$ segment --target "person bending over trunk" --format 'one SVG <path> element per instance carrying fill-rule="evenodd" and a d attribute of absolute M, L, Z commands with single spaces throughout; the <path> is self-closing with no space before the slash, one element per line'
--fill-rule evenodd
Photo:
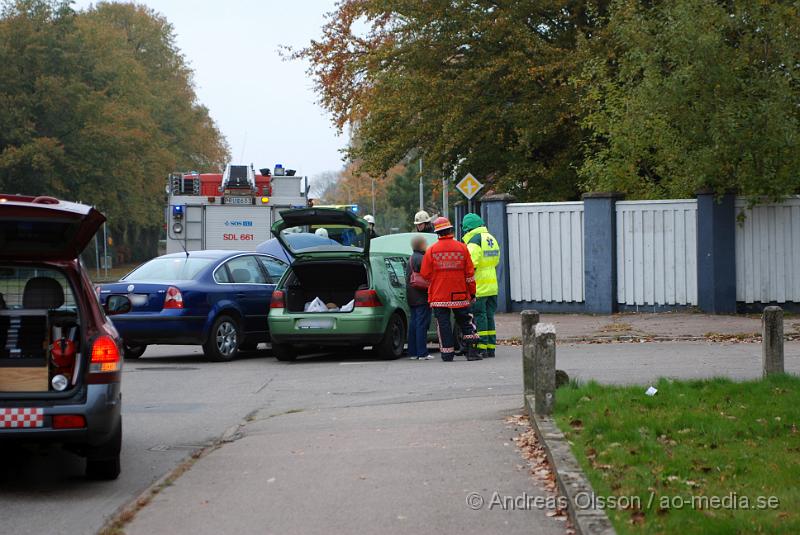
<path fill-rule="evenodd" d="M 450 317 L 452 312 L 461 330 L 463 343 L 467 350 L 467 360 L 482 360 L 475 346 L 479 338 L 476 334 L 469 309 L 475 298 L 476 288 L 473 263 L 466 245 L 454 239 L 453 226 L 447 218 L 441 217 L 434 220 L 434 227 L 439 237 L 439 241 L 431 246 L 425 254 L 422 265 L 421 275 L 430 282 L 428 301 L 437 319 L 441 356 L 442 360 L 448 362 L 453 360 L 455 352 L 455 342 Z"/>

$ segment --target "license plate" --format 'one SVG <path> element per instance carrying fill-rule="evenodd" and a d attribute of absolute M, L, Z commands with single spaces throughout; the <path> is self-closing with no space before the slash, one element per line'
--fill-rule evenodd
<path fill-rule="evenodd" d="M 44 409 L 40 408 L 6 408 L 0 410 L 0 428 L 39 428 L 44 426 Z"/>
<path fill-rule="evenodd" d="M 334 324 L 334 318 L 313 318 L 311 319 L 301 319 L 297 321 L 296 326 L 299 329 L 329 329 L 333 328 Z"/>
<path fill-rule="evenodd" d="M 248 205 L 254 204 L 254 198 L 250 197 L 246 197 L 224 196 L 223 199 L 223 204 Z"/>
<path fill-rule="evenodd" d="M 130 296 L 130 300 L 133 306 L 138 306 L 145 305 L 148 301 L 148 294 L 135 294 Z"/>

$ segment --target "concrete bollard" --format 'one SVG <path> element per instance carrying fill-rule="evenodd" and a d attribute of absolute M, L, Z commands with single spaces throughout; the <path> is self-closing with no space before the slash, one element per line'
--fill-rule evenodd
<path fill-rule="evenodd" d="M 535 329 L 534 354 L 534 410 L 537 415 L 548 416 L 552 414 L 555 403 L 556 381 L 556 335 L 555 326 L 551 324 L 544 324 L 538 323 Z"/>
<path fill-rule="evenodd" d="M 774 306 L 765 307 L 762 317 L 762 354 L 763 376 L 784 373 L 784 342 L 783 319 L 783 311 L 780 307 Z"/>
<path fill-rule="evenodd" d="M 524 396 L 533 395 L 534 391 L 534 348 L 535 328 L 539 321 L 540 317 L 538 311 L 534 310 L 526 310 L 521 313 L 523 351 L 523 374 Z"/>

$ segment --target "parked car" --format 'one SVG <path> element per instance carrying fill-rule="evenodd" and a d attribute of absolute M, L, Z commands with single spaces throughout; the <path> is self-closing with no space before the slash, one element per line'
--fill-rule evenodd
<path fill-rule="evenodd" d="M 280 360 L 288 361 L 296 359 L 299 349 L 306 347 L 345 347 L 355 350 L 370 345 L 380 357 L 389 359 L 401 356 L 406 342 L 409 313 L 405 283 L 405 265 L 410 254 L 410 245 L 402 243 L 404 238 L 396 236 L 366 240 L 367 223 L 349 211 L 326 208 L 305 208 L 280 212 L 282 218 L 273 225 L 272 232 L 295 260 L 280 280 L 273 296 L 268 320 L 274 355 Z M 292 236 L 322 227 L 336 229 L 336 236 L 347 236 L 348 246 L 331 239 L 326 243 L 301 243 Z M 305 306 L 317 298 L 333 309 L 345 309 L 332 312 L 307 312 Z M 379 244 L 380 252 L 371 252 L 371 246 Z M 396 246 L 392 246 L 391 240 L 396 240 Z"/>
<path fill-rule="evenodd" d="M 208 250 L 164 255 L 151 260 L 132 271 L 117 282 L 100 285 L 99 292 L 101 303 L 105 303 L 110 296 L 127 295 L 132 303 L 132 312 L 113 320 L 123 340 L 125 357 L 138 359 L 145 351 L 147 346 L 154 344 L 202 345 L 205 356 L 212 361 L 228 361 L 233 359 L 240 350 L 254 350 L 260 342 L 269 342 L 267 316 L 275 283 L 288 268 L 288 264 L 270 255 L 237 251 L 212 251 Z"/>
<path fill-rule="evenodd" d="M 87 458 L 86 476 L 96 479 L 116 479 L 120 472 L 120 454 L 122 431 L 121 404 L 121 369 L 120 340 L 116 330 L 106 316 L 128 312 L 132 303 L 122 294 L 107 301 L 104 313 L 78 256 L 106 219 L 103 215 L 91 207 L 50 198 L 0 195 L 0 442 L 55 442 Z"/>

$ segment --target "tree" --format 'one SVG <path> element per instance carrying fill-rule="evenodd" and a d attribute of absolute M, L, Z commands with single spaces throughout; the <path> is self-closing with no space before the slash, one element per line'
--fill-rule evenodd
<path fill-rule="evenodd" d="M 383 173 L 415 150 L 443 176 L 470 171 L 496 188 L 512 192 L 525 199 L 570 199 L 578 195 L 576 167 L 584 134 L 578 122 L 576 89 L 567 82 L 580 64 L 575 51 L 579 35 L 591 37 L 601 23 L 605 0 L 551 0 L 502 2 L 491 0 L 433 0 L 425 2 L 402 0 L 342 0 L 328 19 L 321 38 L 290 57 L 308 60 L 321 102 L 340 129 L 349 124 L 355 129 L 359 142 L 350 146 L 348 155 L 370 173 Z M 370 30 L 362 35 L 353 29 L 366 23 Z"/>
<path fill-rule="evenodd" d="M 164 187 L 167 174 L 177 169 L 214 170 L 227 159 L 227 145 L 205 109 L 197 103 L 188 66 L 175 45 L 172 27 L 150 9 L 132 4 L 101 4 L 82 12 L 75 12 L 66 0 L 19 0 L 5 3 L 0 22 L 0 190 L 38 195 L 47 194 L 96 205 L 107 214 L 115 240 L 136 253 L 136 259 L 152 257 L 163 221 Z"/>
<path fill-rule="evenodd" d="M 584 126 L 593 132 L 580 173 L 586 189 L 619 190 L 638 198 L 687 197 L 706 187 L 720 193 L 734 189 L 755 201 L 762 196 L 773 198 L 799 192 L 800 146 L 800 13 L 792 2 L 685 0 L 654 1 L 620 0 L 614 3 L 608 25 L 600 38 L 584 45 L 592 58 L 575 81 L 583 92 Z"/>

